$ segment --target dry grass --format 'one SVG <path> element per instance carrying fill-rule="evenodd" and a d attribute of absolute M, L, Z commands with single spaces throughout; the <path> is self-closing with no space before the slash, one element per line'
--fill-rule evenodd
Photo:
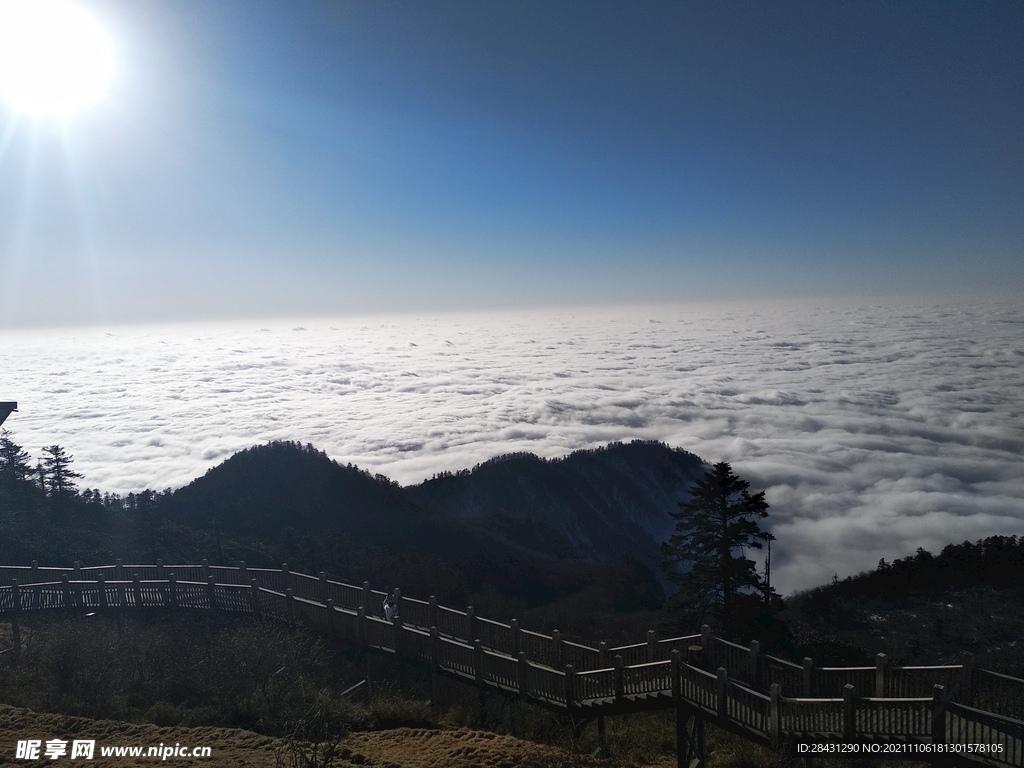
<path fill-rule="evenodd" d="M 386 732 L 352 734 L 345 742 L 345 746 L 373 761 L 373 765 L 391 765 L 402 768 L 542 768 L 561 766 L 569 768 L 595 768 L 612 765 L 608 762 L 581 755 L 573 755 L 554 748 L 493 733 L 462 728 L 452 730 L 401 728 Z"/>
<path fill-rule="evenodd" d="M 38 766 L 58 764 L 52 760 L 29 761 L 16 759 L 16 743 L 22 739 L 64 739 L 95 739 L 97 743 L 96 758 L 90 764 L 118 767 L 139 765 L 139 759 L 123 758 L 99 758 L 99 745 L 146 747 L 164 745 L 211 746 L 213 759 L 170 758 L 167 762 L 179 767 L 221 765 L 242 768 L 272 768 L 279 741 L 247 731 L 210 727 L 189 728 L 148 725 L 39 713 L 30 710 L 0 705 L 0 765 Z"/>
<path fill-rule="evenodd" d="M 333 762 L 317 764 L 324 768 L 488 768 L 667 768 L 675 765 L 675 755 L 653 754 L 664 746 L 663 742 L 650 752 L 650 760 L 606 760 L 504 735 L 462 727 L 403 728 L 353 733 L 339 740 Z M 289 742 L 243 730 L 211 727 L 165 727 L 55 715 L 0 705 L 0 766 L 48 766 L 58 762 L 45 759 L 31 762 L 14 758 L 18 739 L 96 739 L 97 757 L 88 764 L 118 768 L 139 765 L 142 760 L 127 758 L 99 758 L 99 745 L 148 747 L 162 744 L 212 747 L 212 758 L 169 758 L 165 763 L 180 768 L 191 766 L 229 766 L 240 768 L 278 768 L 289 763 Z M 781 760 L 772 753 L 729 734 L 709 728 L 708 733 L 708 768 L 772 768 L 803 765 L 803 760 Z M 867 766 L 875 768 L 922 768 L 927 764 L 828 760 L 815 762 L 815 768 L 845 768 Z M 667 737 L 663 723 L 647 723 L 645 731 L 661 740 Z M 615 719 L 609 719 L 609 738 L 611 742 Z"/>
<path fill-rule="evenodd" d="M 140 760 L 128 758 L 99 758 L 99 745 L 152 747 L 161 744 L 212 747 L 212 758 L 169 758 L 165 763 L 181 768 L 188 766 L 231 766 L 239 768 L 274 768 L 281 764 L 289 745 L 285 740 L 266 737 L 249 731 L 210 727 L 164 727 L 54 715 L 0 705 L 0 766 L 42 766 L 55 764 L 50 760 L 28 761 L 15 759 L 15 750 L 18 739 L 96 739 L 97 756 L 90 764 L 117 768 L 138 765 Z M 555 748 L 492 733 L 461 728 L 398 728 L 390 730 L 354 733 L 339 741 L 334 768 L 442 768 L 611 768 L 613 764 L 590 757 L 570 754 Z"/>

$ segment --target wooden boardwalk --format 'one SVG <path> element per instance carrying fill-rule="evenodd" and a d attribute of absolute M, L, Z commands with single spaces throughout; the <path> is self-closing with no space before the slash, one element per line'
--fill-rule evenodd
<path fill-rule="evenodd" d="M 398 595 L 400 618 L 390 623 L 375 615 L 386 595 L 365 584 L 356 586 L 288 570 L 200 565 L 122 565 L 113 566 L 60 568 L 0 566 L 0 614 L 16 627 L 19 616 L 36 611 L 211 610 L 247 613 L 287 621 L 355 642 L 368 649 L 428 666 L 432 671 L 557 710 L 568 711 L 581 720 L 650 710 L 675 709 L 678 717 L 680 764 L 700 764 L 703 750 L 702 722 L 709 722 L 769 748 L 783 749 L 796 740 L 857 744 L 862 751 L 850 757 L 889 757 L 885 745 L 908 744 L 916 759 L 950 758 L 1024 768 L 1024 680 L 974 668 L 969 655 L 958 665 L 890 667 L 881 653 L 871 667 L 820 668 L 807 658 L 799 665 L 761 653 L 756 641 L 746 648 L 719 638 L 708 632 L 658 640 L 651 631 L 643 642 L 617 647 L 583 645 L 564 640 L 557 631 L 547 635 L 477 616 L 471 607 L 463 611 Z"/>

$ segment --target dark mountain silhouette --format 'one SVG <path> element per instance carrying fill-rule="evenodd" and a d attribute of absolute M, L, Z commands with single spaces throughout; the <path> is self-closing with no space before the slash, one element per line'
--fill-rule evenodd
<path fill-rule="evenodd" d="M 602 449 L 578 451 L 562 459 L 545 460 L 524 452 L 494 458 L 468 471 L 444 473 L 408 490 L 410 498 L 425 508 L 432 508 L 454 518 L 483 528 L 529 548 L 559 556 L 611 563 L 624 557 L 636 560 L 657 573 L 660 560 L 660 543 L 669 537 L 674 523 L 668 514 L 687 495 L 689 486 L 704 473 L 704 461 L 692 454 L 654 441 L 635 441 L 628 444 L 614 443 Z"/>
<path fill-rule="evenodd" d="M 167 522 L 254 547 L 275 551 L 296 570 L 314 571 L 323 568 L 339 576 L 374 579 L 379 586 L 401 584 L 408 594 L 437 594 L 455 602 L 484 599 L 496 610 L 509 612 L 550 603 L 599 585 L 593 600 L 620 611 L 658 608 L 664 596 L 653 571 L 629 559 L 629 548 L 617 553 L 606 547 L 601 558 L 564 557 L 562 543 L 556 552 L 542 534 L 533 537 L 511 536 L 507 531 L 482 525 L 444 505 L 426 503 L 387 478 L 337 463 L 311 446 L 283 442 L 254 447 L 238 453 L 188 485 L 160 498 L 158 511 Z M 552 495 L 542 483 L 538 483 L 538 499 Z M 526 462 L 548 464 L 534 457 Z M 472 477 L 479 469 L 459 476 Z"/>
<path fill-rule="evenodd" d="M 410 595 L 434 594 L 454 605 L 471 603 L 492 615 L 509 617 L 543 607 L 566 630 L 576 616 L 656 610 L 665 595 L 658 578 L 658 544 L 672 525 L 667 513 L 702 469 L 701 459 L 658 443 L 640 442 L 575 453 L 561 460 L 543 460 L 525 453 L 507 456 L 409 488 L 354 467 L 341 465 L 310 445 L 279 441 L 241 451 L 184 487 L 172 492 L 131 494 L 126 499 L 87 491 L 52 500 L 30 481 L 21 481 L 2 495 L 0 556 L 11 563 L 29 561 L 98 564 L 120 557 L 126 562 L 202 560 L 229 565 L 243 559 L 253 567 L 275 567 L 286 561 L 294 570 L 315 573 L 322 570 L 349 581 L 369 580 L 379 589 L 399 585 Z M 33 499 L 15 501 L 22 484 Z"/>
<path fill-rule="evenodd" d="M 635 560 L 656 571 L 660 557 L 658 547 L 671 531 L 672 521 L 668 514 L 703 470 L 703 462 L 696 456 L 660 443 L 636 441 L 572 454 L 562 459 L 548 460 L 521 453 L 499 457 L 458 473 L 445 473 L 419 485 L 403 489 L 382 475 L 373 476 L 355 467 L 339 465 L 311 446 L 281 442 L 243 450 L 161 501 L 162 513 L 179 524 L 243 540 L 272 540 L 287 530 L 320 535 L 342 533 L 352 541 L 370 543 L 392 551 L 414 545 L 457 554 L 458 545 L 464 538 L 502 540 L 516 548 L 561 558 L 612 563 L 624 558 Z"/>
<path fill-rule="evenodd" d="M 224 535 L 244 540 L 273 540 L 286 529 L 319 534 L 342 531 L 354 541 L 370 541 L 399 546 L 422 534 L 431 517 L 411 502 L 399 486 L 383 476 L 374 476 L 353 466 L 340 465 L 312 446 L 288 442 L 275 442 L 241 451 L 163 500 L 162 512 L 176 522 L 193 528 L 218 531 Z"/>

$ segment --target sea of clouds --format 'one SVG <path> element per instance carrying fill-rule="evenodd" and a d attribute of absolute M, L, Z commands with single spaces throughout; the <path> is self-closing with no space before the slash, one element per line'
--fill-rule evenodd
<path fill-rule="evenodd" d="M 20 409 L 4 424 L 15 440 L 38 458 L 44 445 L 60 444 L 73 454 L 85 486 L 119 493 L 183 485 L 242 448 L 272 440 L 308 441 L 339 460 L 413 484 L 441 470 L 459 470 L 498 454 L 526 450 L 549 458 L 616 440 L 659 439 L 712 461 L 729 461 L 754 490 L 767 489 L 773 534 L 773 582 L 784 593 L 873 567 L 879 561 L 994 534 L 1024 534 L 1024 302 L 1012 299 L 967 301 L 874 300 L 787 303 L 715 304 L 428 316 L 376 317 L 0 333 L 0 400 L 18 400 Z"/>

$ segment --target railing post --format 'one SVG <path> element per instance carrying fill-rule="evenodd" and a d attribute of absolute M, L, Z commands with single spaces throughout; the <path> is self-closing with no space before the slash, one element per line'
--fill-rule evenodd
<path fill-rule="evenodd" d="M 944 744 L 946 741 L 946 735 L 945 690 L 943 686 L 938 684 L 933 687 L 932 716 L 932 744 Z"/>
<path fill-rule="evenodd" d="M 467 622 L 467 636 L 465 639 L 468 644 L 472 644 L 476 638 L 477 632 L 476 617 L 474 608 L 471 605 L 466 608 Z"/>
<path fill-rule="evenodd" d="M 164 563 L 161 557 L 156 560 L 157 579 L 162 581 L 165 580 L 164 567 Z"/>
<path fill-rule="evenodd" d="M 286 590 L 292 587 L 292 580 L 290 571 L 288 563 L 283 563 L 281 567 L 282 577 L 282 582 Z"/>
<path fill-rule="evenodd" d="M 656 636 L 654 630 L 648 630 L 646 639 L 647 645 L 647 662 L 652 664 L 655 660 L 656 652 Z"/>
<path fill-rule="evenodd" d="M 563 648 L 561 634 L 557 628 L 552 631 L 552 652 L 554 660 L 553 666 L 560 665 L 563 661 Z"/>
<path fill-rule="evenodd" d="M 567 664 L 564 669 L 565 674 L 564 681 L 564 694 L 567 707 L 571 707 L 573 702 L 574 667 L 570 664 Z"/>
<path fill-rule="evenodd" d="M 116 558 L 115 563 L 115 580 L 120 581 L 124 581 L 123 568 L 123 558 Z"/>
<path fill-rule="evenodd" d="M 770 743 L 771 749 L 778 751 L 780 745 L 781 727 L 780 704 L 780 694 L 781 688 L 779 683 L 773 683 L 770 687 L 769 730 Z"/>
<path fill-rule="evenodd" d="M 240 580 L 240 583 L 244 585 L 249 583 L 249 578 L 248 578 L 246 562 L 242 559 L 238 564 Z"/>
<path fill-rule="evenodd" d="M 295 622 L 294 601 L 294 594 L 293 590 L 290 586 L 286 591 L 286 603 L 287 607 L 286 611 L 289 624 L 294 626 Z"/>
<path fill-rule="evenodd" d="M 260 588 L 257 580 L 254 578 L 250 580 L 250 599 L 252 611 L 255 615 L 259 615 L 261 610 L 260 601 Z"/>
<path fill-rule="evenodd" d="M 96 579 L 99 605 L 100 610 L 106 610 L 108 607 L 108 603 L 105 585 L 105 575 L 101 572 L 99 572 Z"/>
<path fill-rule="evenodd" d="M 599 654 L 599 663 L 598 667 L 601 669 L 607 669 L 608 667 L 607 661 L 608 645 L 607 641 L 601 641 L 598 646 Z"/>
<path fill-rule="evenodd" d="M 677 648 L 671 650 L 670 655 L 671 662 L 672 690 L 672 696 L 677 702 L 681 697 L 681 652 Z"/>
<path fill-rule="evenodd" d="M 430 649 L 431 667 L 435 670 L 439 667 L 440 645 L 439 631 L 436 625 L 432 625 L 430 628 Z"/>
<path fill-rule="evenodd" d="M 620 654 L 616 654 L 613 659 L 615 698 L 621 700 L 624 696 L 624 665 L 623 658 Z"/>
<path fill-rule="evenodd" d="M 843 688 L 843 737 L 848 741 L 852 740 L 856 731 L 855 714 L 856 698 L 854 685 L 846 684 Z"/>
<path fill-rule="evenodd" d="M 360 643 L 365 646 L 369 644 L 368 639 L 368 621 L 367 612 L 365 606 L 359 606 L 357 610 L 358 621 L 357 622 L 357 636 Z"/>
<path fill-rule="evenodd" d="M 717 710 L 720 717 L 725 718 L 728 712 L 727 700 L 728 696 L 728 671 L 723 667 L 719 667 L 717 671 L 716 690 Z"/>
<path fill-rule="evenodd" d="M 478 639 L 473 642 L 474 654 L 474 675 L 476 683 L 482 685 L 484 678 L 484 669 L 483 671 L 484 658 L 482 642 Z"/>
<path fill-rule="evenodd" d="M 392 622 L 393 631 L 394 649 L 396 657 L 402 656 L 403 634 L 403 621 L 400 614 L 396 614 Z"/>
<path fill-rule="evenodd" d="M 63 600 L 65 609 L 70 610 L 73 608 L 73 604 L 69 578 L 68 573 L 61 574 Z"/>
<path fill-rule="evenodd" d="M 874 696 L 877 698 L 882 698 L 886 696 L 885 678 L 887 655 L 884 653 L 877 653 L 875 661 L 875 675 Z"/>
<path fill-rule="evenodd" d="M 178 598 L 176 584 L 176 575 L 173 573 L 169 573 L 167 580 L 167 590 L 169 606 L 172 608 L 178 608 Z"/>
<path fill-rule="evenodd" d="M 708 651 L 711 641 L 711 629 L 709 625 L 705 624 L 701 626 L 701 637 L 700 644 L 704 650 L 706 652 Z"/>
<path fill-rule="evenodd" d="M 211 575 L 206 578 L 207 596 L 210 610 L 214 610 L 217 608 L 215 592 L 215 578 Z"/>
<path fill-rule="evenodd" d="M 702 658 L 703 648 L 700 644 L 689 645 L 687 649 L 688 655 L 687 663 L 692 666 L 702 668 L 703 666 Z"/>
<path fill-rule="evenodd" d="M 81 561 L 76 560 L 74 563 L 74 581 L 82 581 L 81 572 Z"/>
<path fill-rule="evenodd" d="M 962 676 L 960 690 L 960 700 L 968 706 L 972 705 L 973 695 L 973 690 L 974 654 L 969 652 L 964 652 L 962 656 Z"/>
<path fill-rule="evenodd" d="M 438 608 L 437 599 L 435 595 L 430 595 L 429 598 L 428 617 L 428 621 L 431 626 L 435 627 L 439 626 L 438 613 L 439 613 Z"/>
<path fill-rule="evenodd" d="M 512 645 L 511 654 L 517 657 L 521 650 L 522 643 L 521 630 L 519 624 L 518 619 L 514 618 L 510 622 L 512 638 Z"/>
<path fill-rule="evenodd" d="M 808 657 L 804 657 L 803 660 L 802 680 L 803 686 L 803 695 L 806 699 L 812 697 L 812 682 L 814 663 L 812 658 Z"/>
<path fill-rule="evenodd" d="M 327 616 L 326 626 L 328 635 L 332 637 L 338 634 L 336 625 L 337 621 L 337 616 L 334 602 L 332 598 L 328 598 L 325 605 Z"/>
<path fill-rule="evenodd" d="M 715 690 L 717 701 L 719 717 L 726 717 L 729 713 L 729 674 L 724 667 L 718 667 L 718 677 L 715 683 Z"/>
<path fill-rule="evenodd" d="M 132 577 L 134 601 L 136 608 L 142 607 L 143 600 L 142 593 L 141 580 L 139 574 L 135 573 Z"/>
<path fill-rule="evenodd" d="M 758 640 L 752 640 L 749 645 L 750 658 L 749 661 L 749 676 L 751 684 L 755 686 L 759 685 L 759 666 L 760 644 Z"/>
<path fill-rule="evenodd" d="M 517 654 L 518 661 L 517 668 L 517 682 L 520 696 L 524 699 L 527 695 L 527 681 L 528 661 L 525 652 L 521 651 Z"/>
<path fill-rule="evenodd" d="M 207 584 L 209 577 L 209 563 L 208 559 L 204 558 L 201 563 L 201 581 Z"/>

